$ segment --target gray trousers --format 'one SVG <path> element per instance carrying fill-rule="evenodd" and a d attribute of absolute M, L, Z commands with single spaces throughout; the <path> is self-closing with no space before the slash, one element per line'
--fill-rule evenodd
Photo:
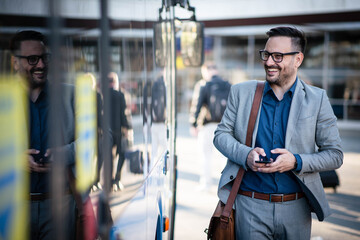
<path fill-rule="evenodd" d="M 312 221 L 310 208 L 305 197 L 298 200 L 291 201 L 280 203 L 275 203 L 263 200 L 255 199 L 241 195 L 237 195 L 235 202 L 235 218 L 236 240 L 263 240 L 278 239 L 287 240 L 309 240 L 311 236 L 311 225 Z"/>

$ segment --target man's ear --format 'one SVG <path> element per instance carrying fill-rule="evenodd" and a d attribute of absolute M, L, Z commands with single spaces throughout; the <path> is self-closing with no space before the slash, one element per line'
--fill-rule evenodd
<path fill-rule="evenodd" d="M 20 59 L 14 56 L 11 56 L 11 63 L 13 67 L 16 72 L 18 71 L 20 66 L 19 60 Z"/>
<path fill-rule="evenodd" d="M 300 51 L 298 55 L 297 53 L 296 60 L 296 66 L 298 69 L 301 65 L 304 59 L 304 54 L 301 52 Z"/>

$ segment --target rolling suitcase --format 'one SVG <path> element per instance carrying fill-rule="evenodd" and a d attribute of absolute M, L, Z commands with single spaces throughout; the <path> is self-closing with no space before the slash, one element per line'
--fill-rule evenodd
<path fill-rule="evenodd" d="M 335 170 L 330 170 L 332 171 L 328 171 L 320 172 L 320 174 L 321 180 L 324 188 L 332 187 L 334 190 L 335 193 L 336 191 L 336 187 L 340 184 L 338 176 Z"/>

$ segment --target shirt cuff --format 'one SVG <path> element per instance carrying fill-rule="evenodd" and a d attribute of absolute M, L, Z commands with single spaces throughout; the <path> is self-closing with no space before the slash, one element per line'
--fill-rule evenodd
<path fill-rule="evenodd" d="M 295 157 L 297 162 L 297 166 L 295 170 L 295 171 L 300 172 L 302 168 L 302 160 L 299 154 L 294 154 Z"/>

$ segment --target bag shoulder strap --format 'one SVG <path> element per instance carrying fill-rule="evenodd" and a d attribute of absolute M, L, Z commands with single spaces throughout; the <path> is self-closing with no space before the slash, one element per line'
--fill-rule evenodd
<path fill-rule="evenodd" d="M 246 144 L 247 146 L 251 146 L 252 140 L 252 136 L 258 112 L 260 105 L 261 100 L 263 91 L 265 84 L 264 82 L 258 82 L 257 85 L 255 94 L 250 114 L 247 131 L 246 140 Z M 229 196 L 226 204 L 222 213 L 220 217 L 221 221 L 223 221 L 228 222 L 234 202 L 242 180 L 245 171 L 244 169 L 240 167 L 240 168 L 235 179 Z"/>
<path fill-rule="evenodd" d="M 257 116 L 261 101 L 264 88 L 265 84 L 264 82 L 258 82 L 254 98 L 253 103 L 250 114 L 247 131 L 246 140 L 246 145 L 251 147 L 253 131 L 254 129 Z"/>

